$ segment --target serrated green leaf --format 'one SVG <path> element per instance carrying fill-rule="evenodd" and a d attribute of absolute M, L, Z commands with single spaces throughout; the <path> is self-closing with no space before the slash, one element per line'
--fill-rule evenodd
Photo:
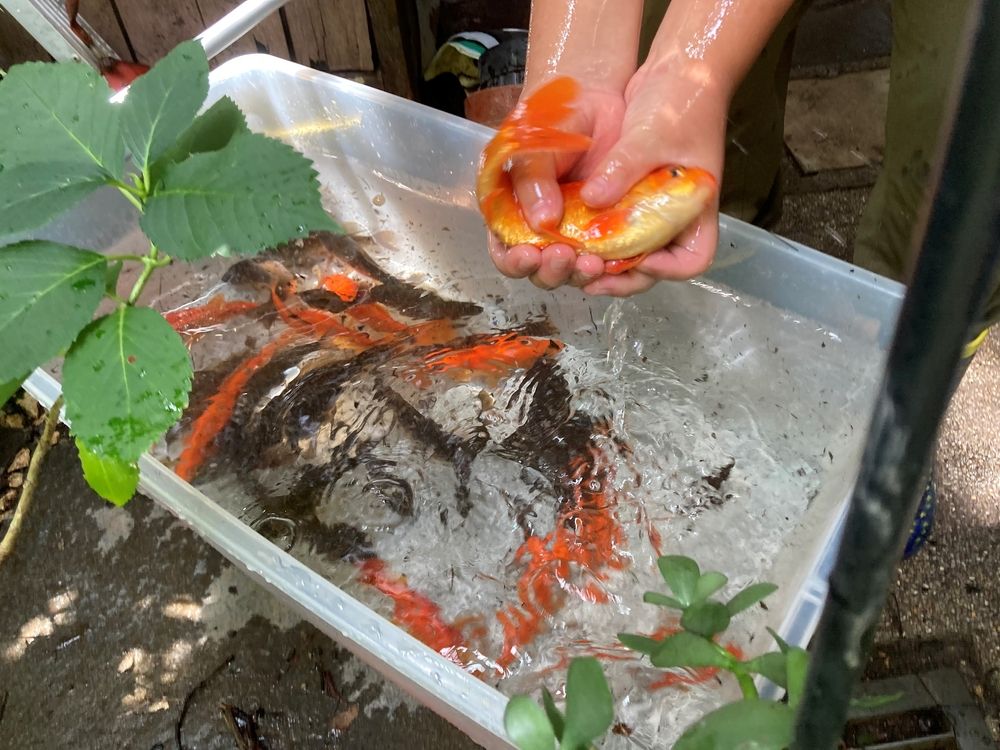
<path fill-rule="evenodd" d="M 787 661 L 786 669 L 787 679 L 788 704 L 792 709 L 796 708 L 801 698 L 805 683 L 809 664 L 809 653 L 803 649 L 796 647 L 791 647 L 786 655 Z"/>
<path fill-rule="evenodd" d="M 681 667 L 697 668 L 702 667 L 727 667 L 734 663 L 733 657 L 708 640 L 693 633 L 683 631 L 668 637 L 661 643 L 660 647 L 652 656 L 651 661 L 654 666 L 662 668 Z"/>
<path fill-rule="evenodd" d="M 644 654 L 651 655 L 657 651 L 661 645 L 662 641 L 643 636 L 625 633 L 619 633 L 617 637 L 621 643 L 630 649 Z"/>
<path fill-rule="evenodd" d="M 137 462 L 123 462 L 113 458 L 101 456 L 90 451 L 78 439 L 76 441 L 84 476 L 88 484 L 98 495 L 120 507 L 125 505 L 134 495 L 138 486 L 139 472 Z"/>
<path fill-rule="evenodd" d="M 681 620 L 682 627 L 699 635 L 709 638 L 725 630 L 730 624 L 730 615 L 726 606 L 718 602 L 702 601 L 693 604 L 685 610 Z"/>
<path fill-rule="evenodd" d="M 543 687 L 542 692 L 543 706 L 556 738 L 561 739 L 564 728 L 564 719 L 561 713 L 555 704 L 553 697 L 547 688 Z"/>
<path fill-rule="evenodd" d="M 0 170 L 0 235 L 13 234 L 39 227 L 69 208 L 106 183 L 107 179 L 96 164 L 48 162 L 39 164 L 23 164 Z"/>
<path fill-rule="evenodd" d="M 744 663 L 745 669 L 752 673 L 761 675 L 782 688 L 787 688 L 787 676 L 786 672 L 787 660 L 787 655 L 780 652 L 769 652 L 756 657 Z"/>
<path fill-rule="evenodd" d="M 734 616 L 750 607 L 768 596 L 778 589 L 778 586 L 770 583 L 758 583 L 750 586 L 735 595 L 726 605 L 731 616 Z"/>
<path fill-rule="evenodd" d="M 567 695 L 563 731 L 560 741 L 560 750 L 585 750 L 592 741 L 605 733 L 614 721 L 613 699 L 599 662 L 593 657 L 574 658 L 568 671 L 566 691 Z"/>
<path fill-rule="evenodd" d="M 95 321 L 85 329 L 67 354 L 63 369 L 63 382 L 67 414 L 75 434 L 90 451 L 126 462 L 134 462 L 170 427 L 178 420 L 187 404 L 192 377 L 191 361 L 181 338 L 158 313 L 148 308 L 123 307 Z"/>
<path fill-rule="evenodd" d="M 714 571 L 710 571 L 701 575 L 696 584 L 694 595 L 694 601 L 701 601 L 705 600 L 721 588 L 726 585 L 728 579 L 724 574 Z"/>
<path fill-rule="evenodd" d="M 795 713 L 788 705 L 759 699 L 745 699 L 724 706 L 708 714 L 687 729 L 674 746 L 674 750 L 786 750 L 790 745 L 793 736 Z"/>
<path fill-rule="evenodd" d="M 646 592 L 643 597 L 643 602 L 674 609 L 683 610 L 685 605 L 681 604 L 677 599 L 657 592 Z"/>
<path fill-rule="evenodd" d="M 5 381 L 22 375 L 24 371 L 43 364 L 69 346 L 79 332 L 91 319 L 103 295 L 106 261 L 102 255 L 46 241 L 26 241 L 0 249 L 0 380 Z"/>
<path fill-rule="evenodd" d="M 167 166 L 182 161 L 193 154 L 211 152 L 221 149 L 227 145 L 235 134 L 249 132 L 244 115 L 234 101 L 225 95 L 199 115 L 179 139 L 162 154 L 151 167 L 150 172 L 152 185 L 158 185 Z"/>
<path fill-rule="evenodd" d="M 204 49 L 200 43 L 192 40 L 181 43 L 160 60 L 146 73 L 131 84 L 121 115 L 121 122 L 124 139 L 138 169 L 143 170 L 165 152 L 193 121 L 208 93 L 208 64 Z"/>
<path fill-rule="evenodd" d="M 16 393 L 28 376 L 28 374 L 23 375 L 0 383 L 0 406 L 3 406 Z"/>
<path fill-rule="evenodd" d="M 770 627 L 766 627 L 766 629 L 778 645 L 782 653 L 787 653 L 790 648 L 789 644 L 774 630 Z"/>
<path fill-rule="evenodd" d="M 684 607 L 691 604 L 697 582 L 700 576 L 700 570 L 698 564 L 690 558 L 682 556 L 663 556 L 658 559 L 657 563 L 662 576 L 674 594 L 676 598 Z"/>
<path fill-rule="evenodd" d="M 109 176 L 119 177 L 124 164 L 124 145 L 121 135 L 118 108 L 110 103 L 111 90 L 96 70 L 86 64 L 73 62 L 54 63 L 27 63 L 13 67 L 0 85 L 0 161 L 7 169 L 15 165 L 57 162 L 100 165 Z"/>
<path fill-rule="evenodd" d="M 290 239 L 304 236 L 312 230 L 337 229 L 336 225 L 322 208 L 316 174 L 309 160 L 290 147 L 278 141 L 256 133 L 241 133 L 234 136 L 224 148 L 214 152 L 198 154 L 165 169 L 162 183 L 148 203 L 140 224 L 149 238 L 166 253 L 186 259 L 193 259 L 213 255 L 252 254 Z"/>
<path fill-rule="evenodd" d="M 513 697 L 507 704 L 504 715 L 504 724 L 507 735 L 511 742 L 521 750 L 553 750 L 556 740 L 551 726 L 543 710 L 528 697 L 522 695 Z"/>

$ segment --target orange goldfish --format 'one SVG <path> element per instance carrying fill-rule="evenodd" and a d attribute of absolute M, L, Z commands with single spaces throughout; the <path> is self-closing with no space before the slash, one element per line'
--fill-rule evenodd
<path fill-rule="evenodd" d="M 580 253 L 594 254 L 609 262 L 605 270 L 610 273 L 619 273 L 635 265 L 651 252 L 664 247 L 691 223 L 716 198 L 717 182 L 713 175 L 700 168 L 675 165 L 656 170 L 635 184 L 618 203 L 604 210 L 595 210 L 586 205 L 580 195 L 583 181 L 561 183 L 564 211 L 561 223 L 540 233 L 530 227 L 520 209 L 509 172 L 511 158 L 516 155 L 543 152 L 582 152 L 590 148 L 592 141 L 588 136 L 559 130 L 556 126 L 571 114 L 579 86 L 573 78 L 558 77 L 543 85 L 510 113 L 482 153 L 477 181 L 477 193 L 480 209 L 490 230 L 506 245 L 529 244 L 540 248 L 555 243 L 566 243 Z"/>

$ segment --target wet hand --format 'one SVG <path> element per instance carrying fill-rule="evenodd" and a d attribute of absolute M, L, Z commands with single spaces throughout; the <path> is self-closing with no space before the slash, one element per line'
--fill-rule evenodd
<path fill-rule="evenodd" d="M 559 128 L 585 134 L 593 139 L 593 147 L 584 154 L 539 154 L 520 157 L 515 160 L 511 173 L 515 193 L 527 221 L 537 231 L 557 225 L 562 218 L 563 206 L 559 180 L 582 179 L 598 165 L 619 138 L 625 109 L 625 101 L 621 93 L 606 88 L 588 87 L 584 81 L 574 116 Z M 601 277 L 605 264 L 598 256 L 577 254 L 574 249 L 564 244 L 552 244 L 543 249 L 530 245 L 506 246 L 491 233 L 489 239 L 490 256 L 499 271 L 510 278 L 528 278 L 538 287 L 551 289 L 567 284 L 582 287 Z M 522 99 L 530 93 L 526 88 Z"/>
<path fill-rule="evenodd" d="M 635 183 L 654 170 L 672 164 L 697 166 L 707 170 L 721 183 L 728 102 L 724 87 L 717 85 L 708 72 L 687 61 L 683 66 L 669 60 L 654 60 L 642 66 L 628 84 L 625 94 L 626 108 L 619 137 L 588 174 L 581 196 L 593 208 L 606 208 L 617 202 Z M 618 275 L 603 274 L 584 284 L 582 289 L 588 294 L 628 296 L 645 291 L 661 280 L 683 280 L 697 276 L 709 268 L 714 258 L 718 239 L 718 201 L 718 197 L 704 213 L 666 247 L 650 254 L 636 267 Z"/>

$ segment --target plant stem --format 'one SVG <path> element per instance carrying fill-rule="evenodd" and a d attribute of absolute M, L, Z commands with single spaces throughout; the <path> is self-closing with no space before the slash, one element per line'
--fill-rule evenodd
<path fill-rule="evenodd" d="M 20 498 L 9 527 L 0 544 L 0 566 L 11 555 L 18 535 L 35 493 L 41 466 L 50 447 L 52 440 L 52 436 L 59 421 L 59 414 L 64 400 L 61 395 L 49 409 L 42 432 L 31 458 Z"/>
<path fill-rule="evenodd" d="M 126 304 L 133 305 L 138 299 L 145 285 L 148 281 L 154 270 L 170 263 L 170 257 L 159 258 L 158 250 L 155 245 L 150 244 L 150 254 L 140 258 L 144 265 L 143 270 L 132 289 Z"/>
<path fill-rule="evenodd" d="M 730 670 L 736 679 L 743 695 L 744 699 L 754 699 L 759 698 L 759 694 L 750 674 L 740 671 Z"/>
<path fill-rule="evenodd" d="M 143 209 L 143 204 L 132 190 L 122 183 L 115 185 L 126 198 L 141 212 Z"/>

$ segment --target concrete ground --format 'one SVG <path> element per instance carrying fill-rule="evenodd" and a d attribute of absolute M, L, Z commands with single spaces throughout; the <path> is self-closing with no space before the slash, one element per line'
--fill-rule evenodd
<path fill-rule="evenodd" d="M 51 452 L 38 495 L 13 557 L 0 570 L 0 748 L 139 748 L 470 748 L 476 745 L 434 715 L 414 705 L 307 624 L 295 619 L 178 522 L 141 497 L 119 512 L 100 502 L 83 483 L 72 444 L 63 437 Z M 1000 688 L 1000 585 L 994 572 L 1000 567 L 1000 445 L 993 435 L 1000 415 L 1000 335 L 990 336 L 960 387 L 943 426 L 936 460 L 940 498 L 936 531 L 927 551 L 901 567 L 868 671 L 873 677 L 944 665 L 959 669 L 997 731 L 1000 721 L 995 702 Z M 874 0 L 816 1 L 800 28 L 795 77 L 804 101 L 833 76 L 884 69 L 888 49 L 888 4 Z M 785 164 L 787 190 L 783 217 L 775 232 L 848 259 L 853 235 L 877 169 L 877 155 L 858 165 L 805 172 L 792 153 Z M 0 485 L 0 531 L 5 529 L 34 427 L 32 405 L 8 407 L 0 423 L 0 469 L 13 466 Z M 846 120 L 858 107 L 846 106 L 839 119 Z"/>

